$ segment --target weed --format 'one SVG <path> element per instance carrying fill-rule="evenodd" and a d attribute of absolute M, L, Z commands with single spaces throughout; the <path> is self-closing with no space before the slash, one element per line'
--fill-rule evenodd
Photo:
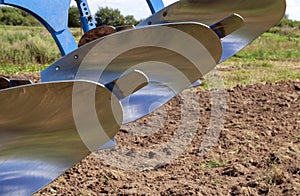
<path fill-rule="evenodd" d="M 207 160 L 203 165 L 202 163 L 201 167 L 206 168 L 217 168 L 226 166 L 226 163 L 222 160 Z"/>
<path fill-rule="evenodd" d="M 282 184 L 284 179 L 284 175 L 282 169 L 280 169 L 277 165 L 273 164 L 269 170 L 265 177 L 266 182 L 271 185 L 278 185 Z"/>
<path fill-rule="evenodd" d="M 211 185 L 212 185 L 216 187 L 222 187 L 222 182 L 221 182 L 217 180 L 213 180 L 211 181 Z"/>

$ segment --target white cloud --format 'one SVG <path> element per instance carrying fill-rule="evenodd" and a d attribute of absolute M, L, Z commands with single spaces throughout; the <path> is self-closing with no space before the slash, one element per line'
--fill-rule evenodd
<path fill-rule="evenodd" d="M 107 6 L 113 8 L 118 8 L 124 16 L 125 15 L 133 15 L 138 19 L 145 18 L 151 15 L 151 13 L 146 2 L 146 0 L 87 0 L 89 4 L 91 11 L 93 14 L 97 11 L 99 7 L 103 7 Z M 286 12 L 291 19 L 298 20 L 300 21 L 300 1 L 298 0 L 286 0 L 287 2 L 287 12 Z M 178 0 L 163 0 L 165 6 L 177 1 Z M 75 1 L 72 1 L 72 5 L 75 5 Z"/>
<path fill-rule="evenodd" d="M 287 0 L 287 8 L 286 13 L 290 19 L 292 19 L 300 21 L 300 1 L 298 0 Z"/>

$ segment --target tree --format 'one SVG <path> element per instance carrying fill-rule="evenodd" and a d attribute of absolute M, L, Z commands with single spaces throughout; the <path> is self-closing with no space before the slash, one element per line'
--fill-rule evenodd
<path fill-rule="evenodd" d="M 134 25 L 135 25 L 138 23 L 134 18 L 134 16 L 130 15 L 124 17 L 118 9 L 114 9 L 106 7 L 100 7 L 96 13 L 95 15 L 95 19 L 97 24 L 97 26 L 103 26 L 108 25 L 115 26 Z"/>
<path fill-rule="evenodd" d="M 116 26 L 120 26 L 124 24 L 124 17 L 120 12 L 118 9 L 111 9 L 107 7 L 103 8 L 99 8 L 95 15 L 95 19 L 98 27 L 99 26 L 109 25 Z"/>
<path fill-rule="evenodd" d="M 281 20 L 276 26 L 281 27 L 300 27 L 300 21 L 297 21 L 289 19 L 288 15 L 285 15 Z"/>
<path fill-rule="evenodd" d="M 16 8 L 5 6 L 1 6 L 0 9 L 0 24 L 3 25 L 11 25 L 30 26 L 39 26 L 41 25 L 38 20 L 26 12 Z"/>
<path fill-rule="evenodd" d="M 68 17 L 68 26 L 71 27 L 81 27 L 80 20 L 80 14 L 77 7 L 76 6 L 72 6 L 69 8 Z"/>
<path fill-rule="evenodd" d="M 127 25 L 136 25 L 140 22 L 136 20 L 133 15 L 128 15 L 126 16 L 125 16 L 124 20 L 124 24 Z"/>

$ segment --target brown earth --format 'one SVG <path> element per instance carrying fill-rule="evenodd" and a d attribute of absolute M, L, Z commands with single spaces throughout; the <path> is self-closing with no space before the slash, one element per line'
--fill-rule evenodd
<path fill-rule="evenodd" d="M 148 166 L 138 171 L 133 171 L 112 166 L 109 161 L 115 161 L 114 157 L 107 161 L 101 160 L 101 152 L 114 152 L 112 149 L 92 154 L 69 170 L 52 183 L 35 195 L 300 195 L 300 82 L 292 81 L 282 81 L 277 83 L 257 84 L 244 87 L 240 86 L 226 90 L 227 104 L 225 122 L 219 138 L 212 148 L 205 154 L 198 152 L 208 129 L 212 108 L 210 101 L 211 93 L 200 88 L 193 90 L 199 98 L 200 114 L 197 131 L 195 136 L 190 144 L 180 156 L 168 163 Z M 127 151 L 134 152 L 158 148 L 172 139 L 181 123 L 181 105 L 185 101 L 180 98 L 175 98 L 165 105 L 166 116 L 161 112 L 156 112 L 152 115 L 122 127 L 116 138 L 119 145 L 131 150 Z M 154 134 L 142 135 L 132 134 L 132 129 L 143 131 L 145 127 L 151 128 L 151 121 L 162 115 L 164 121 Z M 120 165 L 129 165 L 132 163 L 118 161 Z M 149 154 L 150 159 L 156 156 L 155 153 Z M 34 80 L 38 80 L 38 76 L 34 76 Z M 125 156 L 131 156 L 128 152 Z"/>
<path fill-rule="evenodd" d="M 300 83 L 293 81 L 282 81 L 277 83 L 257 84 L 243 87 L 239 86 L 227 90 L 226 94 L 227 100 L 227 109 L 224 127 L 217 142 L 207 154 L 199 155 L 199 149 L 208 125 L 211 111 L 210 93 L 199 88 L 196 92 L 200 101 L 200 117 L 197 133 L 190 145 L 178 158 L 167 164 L 160 165 L 140 171 L 132 171 L 111 166 L 99 158 L 96 154 L 92 154 L 69 170 L 63 175 L 38 193 L 37 195 L 129 195 L 300 195 Z M 128 129 L 142 127 L 149 123 L 150 117 L 143 118 L 136 122 L 123 127 L 117 136 L 118 144 L 134 151 L 150 148 L 155 148 L 169 140 L 178 128 L 180 120 L 180 99 L 174 99 L 165 106 L 168 114 L 163 126 L 159 131 L 152 135 L 146 136 L 133 135 Z M 159 112 L 154 115 L 163 115 Z"/>

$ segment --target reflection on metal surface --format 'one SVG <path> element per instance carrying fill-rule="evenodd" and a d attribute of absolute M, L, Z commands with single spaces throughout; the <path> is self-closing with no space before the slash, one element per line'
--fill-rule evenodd
<path fill-rule="evenodd" d="M 204 0 L 181 0 L 161 10 L 140 23 L 137 27 L 146 26 L 150 24 L 155 24 L 190 21 L 203 23 L 209 26 L 235 13 L 244 18 L 245 22 L 244 26 L 222 40 L 223 48 L 223 53 L 220 63 L 233 55 L 247 45 L 261 34 L 277 23 L 284 16 L 286 4 L 284 0 L 247 0 L 249 1 L 241 0 L 216 0 L 212 1 Z"/>
<path fill-rule="evenodd" d="M 223 38 L 229 35 L 243 26 L 245 23 L 244 19 L 239 15 L 234 13 L 234 14 L 231 15 L 216 23 L 212 25 L 210 25 L 210 28 L 220 37 L 218 38 Z"/>
<path fill-rule="evenodd" d="M 124 122 L 128 122 L 133 121 L 141 117 L 158 108 L 154 103 L 158 102 L 162 105 L 168 101 L 175 95 L 193 83 L 202 76 L 214 68 L 220 58 L 222 53 L 220 41 L 218 37 L 208 26 L 197 23 L 174 23 L 176 24 L 160 25 L 136 29 L 110 35 L 103 39 L 97 40 L 81 47 L 76 51 L 61 59 L 42 72 L 42 77 L 43 81 L 65 79 L 83 79 L 90 80 L 104 84 L 109 83 L 121 77 L 124 73 L 135 70 L 141 70 L 149 79 L 149 85 L 136 92 L 127 98 L 130 102 L 130 106 L 125 107 L 124 114 Z M 130 107 L 134 107 L 139 112 L 134 115 L 130 114 L 132 110 Z M 78 60 L 72 57 L 77 54 L 80 54 Z M 60 71 L 54 68 L 60 65 Z M 149 109 L 148 105 L 154 106 Z M 149 96 L 139 96 L 145 94 Z M 139 103 L 144 101 L 144 105 Z M 118 43 L 122 44 L 115 47 Z"/>
<path fill-rule="evenodd" d="M 70 167 L 107 142 L 116 134 L 122 121 L 122 109 L 118 100 L 104 87 L 95 83 L 80 81 L 74 82 L 61 82 L 38 84 L 6 89 L 0 91 L 1 106 L 0 113 L 0 195 L 28 195 L 33 193 L 50 182 Z M 84 101 L 92 94 L 94 95 L 90 99 L 94 99 L 94 110 L 96 110 L 96 118 L 102 129 L 95 127 L 92 122 L 83 130 L 78 127 L 75 116 L 83 121 L 89 121 L 91 117 L 89 107 L 85 107 L 90 104 Z M 72 107 L 72 100 L 77 97 L 78 102 L 76 108 Z"/>
<path fill-rule="evenodd" d="M 10 80 L 4 77 L 1 77 L 0 75 L 0 91 L 1 89 L 10 88 L 11 87 Z"/>
<path fill-rule="evenodd" d="M 132 95 L 121 100 L 122 108 L 123 106 L 124 118 L 123 123 L 128 123 L 139 117 L 141 117 L 144 115 L 148 114 L 162 106 L 171 98 L 177 95 L 174 88 L 173 90 L 171 86 L 170 87 L 166 84 L 163 84 L 158 82 L 152 81 L 149 85 L 141 89 Z M 183 83 L 187 84 L 190 82 L 186 81 Z"/>
<path fill-rule="evenodd" d="M 0 90 L 3 89 L 13 87 L 25 85 L 32 84 L 32 81 L 31 80 L 21 79 L 10 79 L 0 76 Z"/>

